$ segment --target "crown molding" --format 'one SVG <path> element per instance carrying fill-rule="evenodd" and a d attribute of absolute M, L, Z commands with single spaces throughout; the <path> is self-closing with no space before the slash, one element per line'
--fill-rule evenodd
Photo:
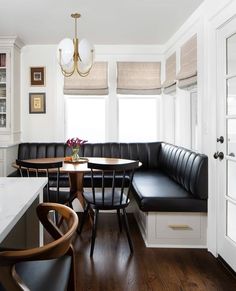
<path fill-rule="evenodd" d="M 0 44 L 3 48 L 4 46 L 6 47 L 10 45 L 10 46 L 14 46 L 14 44 L 17 48 L 21 49 L 24 45 L 24 43 L 16 36 L 1 36 L 0 39 Z"/>

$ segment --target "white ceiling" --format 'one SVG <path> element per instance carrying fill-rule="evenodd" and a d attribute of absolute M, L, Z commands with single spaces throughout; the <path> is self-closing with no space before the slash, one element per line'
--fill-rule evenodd
<path fill-rule="evenodd" d="M 55 44 L 65 37 L 73 38 L 74 34 L 74 23 L 72 18 L 70 17 L 71 13 L 78 12 L 82 15 L 78 22 L 78 36 L 80 39 L 86 37 L 92 44 L 164 44 L 178 29 L 185 21 L 204 0 L 79 0 L 15 0 L 0 0 L 1 13 L 0 20 L 0 36 L 17 36 L 26 44 Z"/>

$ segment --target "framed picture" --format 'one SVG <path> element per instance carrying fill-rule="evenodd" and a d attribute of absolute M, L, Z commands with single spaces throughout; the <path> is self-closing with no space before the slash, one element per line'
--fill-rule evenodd
<path fill-rule="evenodd" d="M 44 93 L 29 93 L 29 113 L 46 113 L 46 94 Z"/>
<path fill-rule="evenodd" d="M 31 67 L 30 70 L 30 85 L 33 86 L 45 86 L 45 67 Z"/>

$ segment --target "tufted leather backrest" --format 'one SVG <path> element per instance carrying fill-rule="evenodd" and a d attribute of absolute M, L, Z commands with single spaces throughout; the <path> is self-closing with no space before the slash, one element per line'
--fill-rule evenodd
<path fill-rule="evenodd" d="M 162 170 L 171 178 L 183 187 L 196 198 L 205 199 L 208 197 L 208 159 L 206 155 L 200 154 L 184 148 L 163 142 L 152 142 L 148 143 L 87 143 L 81 146 L 79 154 L 85 157 L 105 157 L 120 158 L 138 160 L 142 162 L 142 166 L 140 170 L 153 170 L 158 169 Z M 61 157 L 71 155 L 71 150 L 65 143 L 20 143 L 18 150 L 18 159 L 30 159 L 48 157 Z"/>
<path fill-rule="evenodd" d="M 18 159 L 22 160 L 27 159 L 45 158 L 58 157 L 62 157 L 66 156 L 71 155 L 71 149 L 67 147 L 65 143 L 20 143 L 18 149 Z"/>
<path fill-rule="evenodd" d="M 142 162 L 142 169 L 153 169 L 158 168 L 158 158 L 161 142 L 154 142 L 152 143 L 95 143 L 91 144 L 87 143 L 82 146 L 80 152 L 82 156 L 89 157 L 101 157 L 122 158 L 127 159 L 138 160 Z"/>
<path fill-rule="evenodd" d="M 138 160 L 142 162 L 142 169 L 153 169 L 158 167 L 158 157 L 161 144 L 160 142 L 154 142 L 152 143 L 87 143 L 81 146 L 79 154 L 80 156 L 89 157 L 103 157 L 122 158 L 127 159 Z M 18 159 L 31 159 L 47 157 L 62 157 L 71 155 L 71 149 L 67 147 L 67 145 L 63 143 L 20 143 L 18 150 Z"/>
<path fill-rule="evenodd" d="M 206 155 L 200 154 L 184 148 L 169 144 L 165 143 L 161 143 L 161 147 L 159 157 L 160 166 L 166 174 L 174 180 L 183 187 L 195 197 L 197 198 L 206 199 L 208 196 L 208 159 Z"/>

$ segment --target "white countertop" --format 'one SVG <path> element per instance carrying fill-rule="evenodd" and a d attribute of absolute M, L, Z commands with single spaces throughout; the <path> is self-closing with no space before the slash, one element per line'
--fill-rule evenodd
<path fill-rule="evenodd" d="M 47 178 L 18 178 L 4 177 L 0 177 L 0 242 L 2 242 L 7 235 L 18 221 L 23 215 L 45 186 L 47 182 Z"/>

